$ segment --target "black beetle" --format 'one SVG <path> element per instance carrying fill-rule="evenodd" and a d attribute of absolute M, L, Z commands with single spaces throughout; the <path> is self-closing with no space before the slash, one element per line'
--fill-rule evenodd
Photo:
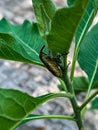
<path fill-rule="evenodd" d="M 63 67 L 61 65 L 62 61 L 61 60 L 61 55 L 60 54 L 55 57 L 50 56 L 50 52 L 49 54 L 45 54 L 43 51 L 43 50 L 45 47 L 45 46 L 44 44 L 40 51 L 40 55 L 39 56 L 41 60 L 47 68 L 54 76 L 59 77 L 61 78 L 63 75 Z"/>

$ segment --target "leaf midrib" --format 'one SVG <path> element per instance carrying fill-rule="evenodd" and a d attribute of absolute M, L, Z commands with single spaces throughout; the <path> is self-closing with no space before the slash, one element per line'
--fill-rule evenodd
<path fill-rule="evenodd" d="M 10 29 L 12 33 L 13 34 L 15 35 L 11 35 L 11 34 L 9 35 L 13 36 L 16 40 L 21 42 L 22 44 L 28 48 L 38 56 L 40 55 L 36 52 L 36 51 L 26 44 L 25 43 L 25 42 L 20 39 L 15 32 L 14 30 L 13 32 L 13 30 L 9 23 L 8 24 Z M 32 58 L 31 55 L 30 57 Z M 14 37 L 14 36 L 15 36 L 16 37 Z M 18 43 L 19 43 L 20 42 L 18 42 Z"/>

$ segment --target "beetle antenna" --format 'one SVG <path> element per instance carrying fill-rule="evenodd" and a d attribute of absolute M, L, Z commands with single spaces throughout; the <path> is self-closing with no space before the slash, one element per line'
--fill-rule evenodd
<path fill-rule="evenodd" d="M 45 48 L 45 45 L 43 45 L 40 51 L 40 53 L 43 53 L 43 49 Z"/>

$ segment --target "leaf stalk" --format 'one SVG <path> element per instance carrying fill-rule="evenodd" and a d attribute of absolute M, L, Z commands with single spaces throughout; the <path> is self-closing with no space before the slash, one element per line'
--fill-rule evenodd
<path fill-rule="evenodd" d="M 98 90 L 96 91 L 86 100 L 84 102 L 80 107 L 80 111 L 82 111 L 89 102 L 98 94 Z"/>
<path fill-rule="evenodd" d="M 71 120 L 75 120 L 73 116 L 69 116 L 61 115 L 35 115 L 31 117 L 29 117 L 24 119 L 24 121 L 31 120 L 44 119 L 48 119 L 52 118 L 57 119 L 64 119 Z"/>

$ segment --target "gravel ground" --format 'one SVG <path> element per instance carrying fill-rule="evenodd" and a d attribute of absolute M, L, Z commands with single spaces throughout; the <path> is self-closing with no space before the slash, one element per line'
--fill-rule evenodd
<path fill-rule="evenodd" d="M 59 82 L 56 77 L 55 77 L 49 72 L 45 69 L 41 67 L 29 64 L 16 62 L 0 60 L 0 86 L 4 88 L 9 88 L 16 89 L 29 93 L 30 95 L 37 96 L 43 94 L 45 94 L 51 92 L 57 92 L 59 91 L 57 87 L 57 86 L 59 83 Z M 30 19 L 28 20 L 33 21 L 35 20 L 32 7 L 32 3 L 31 0 L 21 0 L 21 3 L 20 0 L 0 0 L 0 19 L 3 17 L 5 17 L 10 21 L 14 23 L 21 23 L 25 20 L 23 19 Z M 50 119 L 48 120 L 40 120 L 32 121 L 25 125 L 17 129 L 18 130 L 28 130 L 26 129 L 33 130 L 78 130 L 76 125 L 74 122 L 66 120 Z M 65 114 L 69 115 L 72 111 L 72 109 L 68 99 L 58 98 L 60 99 L 53 100 L 43 105 L 35 111 L 34 112 L 34 113 L 39 114 Z M 98 121 L 98 111 L 92 111 L 94 112 L 88 111 L 85 118 L 85 122 L 86 130 L 98 130 L 98 126 L 96 125 Z M 54 0 L 54 1 L 58 7 L 64 5 L 65 0 Z M 78 66 L 77 66 L 75 74 L 77 75 L 81 75 L 82 74 Z M 69 60 L 71 60 L 72 55 L 74 46 L 72 45 L 71 53 L 69 57 Z M 61 101 L 62 99 L 62 103 Z"/>

